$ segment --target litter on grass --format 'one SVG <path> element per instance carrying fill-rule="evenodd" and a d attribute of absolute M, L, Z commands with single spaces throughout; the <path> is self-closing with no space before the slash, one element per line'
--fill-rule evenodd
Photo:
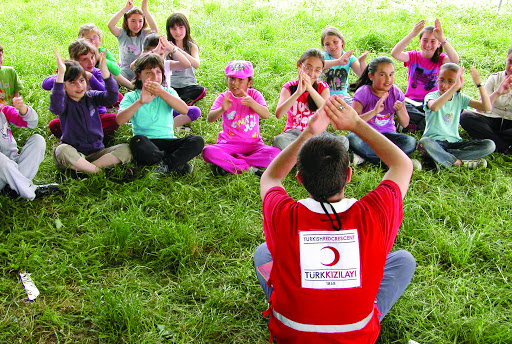
<path fill-rule="evenodd" d="M 31 301 L 35 300 L 39 295 L 40 293 L 38 289 L 35 285 L 30 276 L 30 274 L 23 271 L 20 271 L 19 275 L 23 285 L 26 290 L 27 294 L 28 300 Z"/>

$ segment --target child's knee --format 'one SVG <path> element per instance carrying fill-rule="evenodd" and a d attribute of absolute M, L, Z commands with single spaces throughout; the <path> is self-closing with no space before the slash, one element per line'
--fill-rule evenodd
<path fill-rule="evenodd" d="M 132 158 L 132 154 L 130 148 L 128 144 L 120 144 L 115 147 L 115 149 L 110 153 L 114 156 L 122 163 L 126 163 L 130 162 Z"/>
<path fill-rule="evenodd" d="M 161 161 L 164 156 L 164 152 L 159 149 L 150 139 L 143 135 L 136 135 L 130 140 L 129 144 L 129 148 L 133 157 L 135 161 L 144 165 L 153 165 Z"/>
<path fill-rule="evenodd" d="M 58 168 L 65 169 L 76 164 L 76 163 L 81 157 L 77 150 L 73 146 L 66 144 L 62 144 L 54 149 L 54 161 Z"/>

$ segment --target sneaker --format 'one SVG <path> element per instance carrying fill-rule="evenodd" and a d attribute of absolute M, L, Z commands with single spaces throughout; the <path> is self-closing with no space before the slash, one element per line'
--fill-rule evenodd
<path fill-rule="evenodd" d="M 479 167 L 486 168 L 487 166 L 487 161 L 484 159 L 477 159 L 475 160 L 462 160 L 463 166 L 467 167 L 469 169 L 475 169 Z"/>
<path fill-rule="evenodd" d="M 170 170 L 169 167 L 164 161 L 160 161 L 159 163 L 155 164 L 153 168 L 153 172 L 159 174 L 165 174 L 169 173 Z"/>
<path fill-rule="evenodd" d="M 352 153 L 351 165 L 356 166 L 363 164 L 365 161 L 365 159 L 355 153 Z"/>
<path fill-rule="evenodd" d="M 194 168 L 193 169 L 193 165 L 188 162 L 172 171 L 181 176 L 192 173 Z"/>
<path fill-rule="evenodd" d="M 419 171 L 423 170 L 422 169 L 422 165 L 420 161 L 416 159 L 411 159 L 411 160 L 413 164 L 413 169 Z"/>
<path fill-rule="evenodd" d="M 62 194 L 63 192 L 61 189 L 59 184 L 46 184 L 44 185 L 37 185 L 35 191 L 35 199 L 37 199 L 48 196 L 52 194 Z"/>
<path fill-rule="evenodd" d="M 18 193 L 10 188 L 7 184 L 1 191 L 0 189 L 0 195 L 8 197 L 12 199 L 15 199 L 19 197 Z"/>
<path fill-rule="evenodd" d="M 214 164 L 211 164 L 211 166 L 212 172 L 214 176 L 224 176 L 228 174 L 229 174 L 229 172 L 223 169 L 219 166 Z"/>
<path fill-rule="evenodd" d="M 192 134 L 192 129 L 190 127 L 186 126 L 180 126 L 176 128 L 175 129 L 176 134 L 183 134 L 188 135 Z"/>

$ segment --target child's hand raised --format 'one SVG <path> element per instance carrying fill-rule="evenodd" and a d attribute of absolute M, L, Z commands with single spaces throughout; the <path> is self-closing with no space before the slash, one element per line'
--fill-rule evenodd
<path fill-rule="evenodd" d="M 358 58 L 358 60 L 361 64 L 361 62 L 365 61 L 369 53 L 369 51 L 368 50 L 364 51 Z"/>
<path fill-rule="evenodd" d="M 440 22 L 439 19 L 436 18 L 435 23 L 435 27 L 433 31 L 433 34 L 436 39 L 441 43 L 446 41 L 442 27 Z"/>
<path fill-rule="evenodd" d="M 247 106 L 253 108 L 253 106 L 256 102 L 253 98 L 244 91 L 242 89 L 242 91 L 244 95 L 241 101 L 241 104 L 245 106 Z"/>
<path fill-rule="evenodd" d="M 426 21 L 424 20 L 422 20 L 415 24 L 415 26 L 413 28 L 412 33 L 416 36 L 422 31 L 425 26 Z"/>
<path fill-rule="evenodd" d="M 231 97 L 232 95 L 231 91 L 227 91 L 222 101 L 222 108 L 223 112 L 228 111 L 232 106 L 233 101 L 232 101 Z"/>
<path fill-rule="evenodd" d="M 374 111 L 374 115 L 380 114 L 383 110 L 384 112 L 384 103 L 388 96 L 389 96 L 389 92 L 386 92 L 377 102 L 373 110 Z"/>
<path fill-rule="evenodd" d="M 148 88 L 148 84 L 152 82 L 148 80 L 147 80 L 142 87 L 140 96 L 139 101 L 142 104 L 146 104 L 151 102 L 156 96 L 156 95 L 151 92 Z"/>
<path fill-rule="evenodd" d="M 303 70 L 299 68 L 298 70 L 299 78 L 296 92 L 298 95 L 299 96 L 305 92 L 307 88 L 307 83 L 304 76 L 308 76 L 302 71 Z"/>
<path fill-rule="evenodd" d="M 341 65 L 346 65 L 349 61 L 349 60 L 353 53 L 353 50 L 350 50 L 346 52 L 338 59 L 338 64 Z"/>
<path fill-rule="evenodd" d="M 133 7 L 133 0 L 128 0 L 125 5 L 124 10 L 125 13 L 132 9 Z"/>
<path fill-rule="evenodd" d="M 144 84 L 144 88 L 153 95 L 156 96 L 161 96 L 162 94 L 162 92 L 166 92 L 159 83 L 153 81 L 149 81 L 149 80 Z"/>
<path fill-rule="evenodd" d="M 400 111 L 405 109 L 405 102 L 403 102 L 398 100 L 394 103 L 393 107 L 395 111 L 396 112 L 400 112 Z"/>
<path fill-rule="evenodd" d="M 23 117 L 24 114 L 25 116 L 28 111 L 28 107 L 24 102 L 22 98 L 23 97 L 14 97 L 12 101 L 13 106 L 14 106 Z"/>
<path fill-rule="evenodd" d="M 63 82 L 64 75 L 66 70 L 66 68 L 65 64 L 63 60 L 60 56 L 56 48 L 54 51 L 56 58 L 57 66 L 58 76 L 60 75 L 62 76 L 62 80 L 59 82 Z"/>
<path fill-rule="evenodd" d="M 106 64 L 107 59 L 106 55 L 107 53 L 107 49 L 105 49 L 101 54 L 100 52 L 99 65 L 100 69 L 102 73 L 102 77 L 107 80 L 110 76 L 110 72 L 107 66 L 107 62 Z"/>

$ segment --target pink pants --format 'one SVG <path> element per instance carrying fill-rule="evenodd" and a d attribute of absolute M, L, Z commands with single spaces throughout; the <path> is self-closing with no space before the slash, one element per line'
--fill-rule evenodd
<path fill-rule="evenodd" d="M 271 162 L 279 153 L 280 149 L 260 143 L 246 143 L 238 142 L 234 143 L 216 144 L 205 146 L 203 150 L 203 158 L 207 163 L 211 163 L 219 166 L 230 173 L 240 173 L 249 169 L 250 166 L 259 167 L 267 167 Z"/>

